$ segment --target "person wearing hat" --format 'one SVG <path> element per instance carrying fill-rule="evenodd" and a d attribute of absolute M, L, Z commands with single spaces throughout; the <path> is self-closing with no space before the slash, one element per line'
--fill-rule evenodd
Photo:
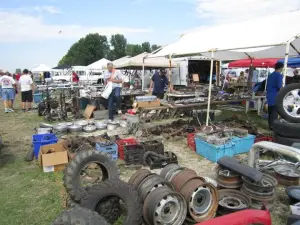
<path fill-rule="evenodd" d="M 273 127 L 273 123 L 277 118 L 278 120 L 278 116 L 275 103 L 276 97 L 279 91 L 282 87 L 283 83 L 283 79 L 282 70 L 284 66 L 283 63 L 277 62 L 275 65 L 275 71 L 271 74 L 268 76 L 267 83 L 267 94 L 268 114 L 268 121 L 269 127 L 272 131 Z"/>

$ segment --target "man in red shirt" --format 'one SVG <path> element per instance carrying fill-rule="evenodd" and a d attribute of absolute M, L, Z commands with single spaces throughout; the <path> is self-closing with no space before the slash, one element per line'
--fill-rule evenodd
<path fill-rule="evenodd" d="M 72 74 L 72 82 L 78 83 L 79 81 L 79 77 L 75 71 L 73 71 Z"/>
<path fill-rule="evenodd" d="M 19 82 L 19 80 L 21 76 L 20 72 L 19 74 L 18 72 L 15 77 L 17 82 L 18 80 Z"/>

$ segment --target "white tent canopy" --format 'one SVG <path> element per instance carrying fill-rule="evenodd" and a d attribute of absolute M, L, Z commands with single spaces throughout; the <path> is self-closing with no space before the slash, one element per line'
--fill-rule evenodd
<path fill-rule="evenodd" d="M 151 57 L 155 57 L 173 55 L 183 55 L 200 54 L 204 56 L 211 57 L 211 51 L 215 51 L 214 58 L 220 60 L 235 60 L 250 57 L 252 58 L 283 57 L 286 51 L 286 44 L 290 39 L 293 46 L 290 48 L 289 55 L 299 55 L 300 49 L 300 23 L 295 21 L 300 21 L 300 10 L 271 16 L 237 23 L 203 28 L 183 35 L 178 41 L 163 48 Z"/>
<path fill-rule="evenodd" d="M 33 72 L 49 72 L 53 70 L 48 66 L 44 64 L 40 64 L 40 65 L 36 67 L 31 70 Z"/>
<path fill-rule="evenodd" d="M 114 65 L 118 65 L 123 63 L 124 62 L 131 57 L 129 56 L 124 56 L 124 57 L 114 60 L 113 63 Z"/>
<path fill-rule="evenodd" d="M 169 60 L 164 57 L 154 58 L 147 58 L 150 54 L 145 52 L 143 53 L 131 58 L 128 58 L 117 63 L 115 65 L 116 68 L 142 68 L 144 65 L 144 68 L 168 68 L 170 67 L 170 63 Z M 178 66 L 175 62 L 175 64 L 172 63 L 172 67 L 178 67 Z"/>
<path fill-rule="evenodd" d="M 107 64 L 107 63 L 112 62 L 104 58 L 101 59 L 87 66 L 88 69 L 93 70 L 101 70 L 105 68 L 106 68 Z"/>

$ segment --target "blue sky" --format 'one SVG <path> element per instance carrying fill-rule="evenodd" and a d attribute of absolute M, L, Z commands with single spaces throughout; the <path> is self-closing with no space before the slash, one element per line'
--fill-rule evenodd
<path fill-rule="evenodd" d="M 174 41 L 183 33 L 198 26 L 232 22 L 284 11 L 300 9 L 300 0 L 264 0 L 264 4 L 260 4 L 260 0 L 112 0 L 108 1 L 103 0 L 11 0 L 9 1 L 0 1 L 0 69 L 6 69 L 13 71 L 17 68 L 27 68 L 32 69 L 36 64 L 44 63 L 53 67 L 67 51 L 72 44 L 80 38 L 91 32 L 98 32 L 103 34 L 124 33 L 129 43 L 141 43 L 148 40 L 151 44 L 165 45 Z"/>

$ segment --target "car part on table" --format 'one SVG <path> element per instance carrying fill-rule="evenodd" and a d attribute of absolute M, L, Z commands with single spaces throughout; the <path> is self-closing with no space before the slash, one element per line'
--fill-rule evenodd
<path fill-rule="evenodd" d="M 275 176 L 279 184 L 287 186 L 294 186 L 299 185 L 300 173 L 300 172 L 297 167 L 286 165 L 279 165 L 275 167 L 274 166 Z"/>
<path fill-rule="evenodd" d="M 300 139 L 300 134 L 299 132 L 300 128 L 300 124 L 296 123 L 290 123 L 282 119 L 278 119 L 273 122 L 273 131 L 277 134 L 284 137 L 291 138 Z"/>
<path fill-rule="evenodd" d="M 66 189 L 75 201 L 80 201 L 83 196 L 87 193 L 85 188 L 81 182 L 81 177 L 89 179 L 90 177 L 88 174 L 89 171 L 84 170 L 89 163 L 95 163 L 100 169 L 102 174 L 101 181 L 99 176 L 95 178 L 98 179 L 93 182 L 96 183 L 100 183 L 104 180 L 109 179 L 119 179 L 119 171 L 114 161 L 112 161 L 110 157 L 104 153 L 98 151 L 92 150 L 86 151 L 81 151 L 77 153 L 73 159 L 69 163 L 66 168 L 64 172 L 64 178 L 63 178 Z M 90 172 L 93 172 L 97 169 L 95 169 Z"/>
<path fill-rule="evenodd" d="M 286 193 L 288 196 L 290 200 L 290 204 L 293 205 L 291 204 L 299 203 L 300 201 L 300 186 L 291 186 L 286 188 Z"/>
<path fill-rule="evenodd" d="M 184 197 L 187 203 L 188 209 L 188 217 L 196 222 L 202 222 L 212 218 L 216 215 L 216 213 L 218 206 L 218 201 L 219 197 L 217 189 L 212 185 L 203 181 L 203 178 L 199 177 L 195 177 L 186 182 L 181 188 L 180 192 Z"/>
<path fill-rule="evenodd" d="M 145 178 L 144 179 L 139 185 L 137 189 L 140 197 L 141 197 L 142 201 L 144 202 L 147 196 L 155 189 L 161 186 L 165 186 L 172 190 L 174 189 L 171 183 L 166 181 L 165 179 L 158 175 L 154 173 L 151 174 Z"/>
<path fill-rule="evenodd" d="M 223 189 L 218 191 L 219 195 L 219 203 L 218 212 L 220 215 L 224 215 L 243 210 L 250 208 L 252 204 L 251 198 L 250 198 L 245 194 L 242 192 L 238 190 L 227 189 Z"/>
<path fill-rule="evenodd" d="M 262 141 L 254 144 L 249 152 L 248 157 L 248 165 L 254 168 L 255 168 L 259 169 L 260 167 L 259 163 L 260 151 L 263 150 L 274 152 L 278 154 L 279 154 L 291 157 L 291 158 L 295 158 L 299 163 L 300 159 L 300 149 L 295 148 L 279 144 L 271 142 Z"/>
<path fill-rule="evenodd" d="M 262 180 L 263 176 L 263 174 L 259 171 L 247 165 L 239 163 L 236 159 L 233 158 L 228 156 L 225 156 L 223 157 L 217 161 L 219 165 L 243 176 L 247 177 L 252 180 L 256 182 L 260 182 Z"/>
<path fill-rule="evenodd" d="M 95 125 L 88 125 L 83 127 L 83 131 L 89 133 L 96 131 L 96 129 L 97 129 Z"/>
<path fill-rule="evenodd" d="M 81 207 L 77 207 L 70 210 L 67 210 L 61 213 L 55 220 L 52 224 L 53 225 L 60 225 L 64 224 L 73 225 L 109 225 L 105 220 L 105 219 L 95 212 Z"/>
<path fill-rule="evenodd" d="M 178 193 L 173 191 L 167 187 L 162 186 L 155 189 L 149 194 L 144 203 L 143 208 L 143 216 L 145 221 L 150 225 L 162 225 L 160 224 L 169 225 L 182 225 L 185 219 L 187 211 L 187 206 L 185 200 L 182 195 Z"/>
<path fill-rule="evenodd" d="M 106 200 L 109 198 L 117 198 L 118 200 L 123 202 L 126 209 L 126 213 L 124 216 L 122 224 L 125 225 L 140 225 L 142 221 L 142 206 L 141 201 L 136 190 L 132 187 L 126 183 L 119 180 L 108 180 L 98 185 L 95 185 L 88 189 L 85 196 L 81 199 L 80 204 L 84 207 L 88 209 L 96 211 L 104 216 L 102 212 L 98 207 L 101 206 L 101 202 Z"/>
<path fill-rule="evenodd" d="M 219 217 L 206 221 L 202 222 L 198 224 L 193 224 L 196 225 L 246 225 L 255 224 L 268 225 L 272 225 L 272 222 L 270 212 L 266 210 L 262 210 L 246 209 L 248 210 L 244 210 L 227 215 Z"/>
<path fill-rule="evenodd" d="M 227 169 L 220 167 L 219 167 L 216 173 L 217 173 L 216 180 L 218 184 L 221 188 L 232 189 L 236 189 L 241 187 L 242 183 L 242 179 L 240 175 Z"/>
<path fill-rule="evenodd" d="M 144 154 L 143 159 L 144 165 L 145 165 L 149 166 L 151 170 L 154 169 L 162 168 L 171 163 L 178 163 L 177 158 L 177 156 L 172 152 L 165 152 L 164 155 L 161 155 L 154 152 L 148 151 Z"/>
<path fill-rule="evenodd" d="M 280 90 L 276 97 L 276 108 L 278 113 L 281 117 L 282 118 L 292 123 L 300 123 L 300 84 L 296 83 L 294 84 L 290 84 L 280 89 Z"/>

